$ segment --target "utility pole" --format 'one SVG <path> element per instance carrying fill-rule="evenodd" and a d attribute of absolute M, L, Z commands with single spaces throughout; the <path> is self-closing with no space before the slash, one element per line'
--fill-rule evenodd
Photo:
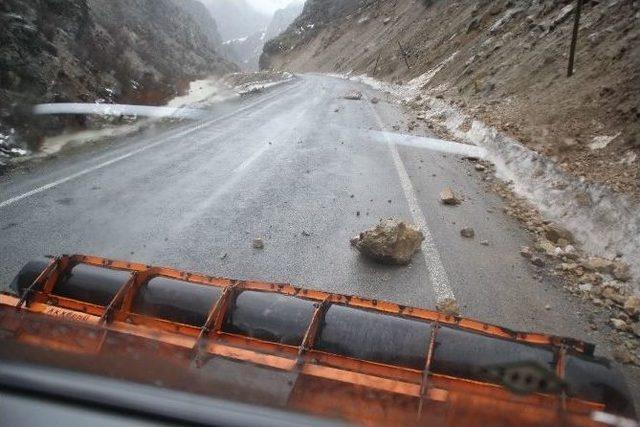
<path fill-rule="evenodd" d="M 400 49 L 401 54 L 408 69 L 411 70 L 411 67 L 408 60 L 408 55 L 407 53 L 400 42 L 401 41 L 398 41 L 398 45 Z"/>
<path fill-rule="evenodd" d="M 567 77 L 571 77 L 573 75 L 574 69 L 575 51 L 576 49 L 580 23 L 581 11 L 583 3 L 583 0 L 576 0 L 575 15 L 573 31 L 572 39 L 569 58 L 569 64 L 568 68 Z"/>
<path fill-rule="evenodd" d="M 381 52 L 377 57 L 376 61 L 375 62 L 373 74 L 374 78 L 376 76 L 378 68 L 378 64 L 381 57 Z"/>

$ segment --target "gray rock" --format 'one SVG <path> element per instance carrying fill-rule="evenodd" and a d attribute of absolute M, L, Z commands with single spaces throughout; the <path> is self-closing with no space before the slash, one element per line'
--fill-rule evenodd
<path fill-rule="evenodd" d="M 578 287 L 581 292 L 589 293 L 592 291 L 593 287 L 593 285 L 589 283 L 585 283 L 578 286 Z"/>
<path fill-rule="evenodd" d="M 473 238 L 475 237 L 475 233 L 474 229 L 470 227 L 465 227 L 467 228 L 463 228 L 460 232 L 461 236 L 465 238 Z"/>
<path fill-rule="evenodd" d="M 545 236 L 550 242 L 554 243 L 558 243 L 559 239 L 563 239 L 567 242 L 573 242 L 574 240 L 572 233 L 560 226 L 556 224 L 550 224 L 545 226 L 544 230 Z"/>
<path fill-rule="evenodd" d="M 612 325 L 616 330 L 625 332 L 629 330 L 630 329 L 626 322 L 620 319 L 614 318 L 610 318 L 610 322 Z"/>
<path fill-rule="evenodd" d="M 627 314 L 632 317 L 637 317 L 640 313 L 640 296 L 632 295 L 626 299 L 624 305 L 624 309 Z"/>
<path fill-rule="evenodd" d="M 443 204 L 452 206 L 460 204 L 460 200 L 455 194 L 451 188 L 452 187 L 445 187 L 440 194 L 440 199 Z"/>
<path fill-rule="evenodd" d="M 627 264 L 620 261 L 615 261 L 613 264 L 613 269 L 612 273 L 614 277 L 618 280 L 625 282 L 631 280 L 631 274 L 629 266 Z"/>
<path fill-rule="evenodd" d="M 536 266 L 539 267 L 544 267 L 545 263 L 544 262 L 540 257 L 535 256 L 531 258 L 531 263 Z"/>
<path fill-rule="evenodd" d="M 252 247 L 255 249 L 264 249 L 264 243 L 263 239 L 259 238 L 255 238 L 252 243 Z"/>
<path fill-rule="evenodd" d="M 613 261 L 604 258 L 598 257 L 592 257 L 582 264 L 586 269 L 603 273 L 607 273 L 610 274 L 613 270 Z"/>
<path fill-rule="evenodd" d="M 531 259 L 533 255 L 533 253 L 529 247 L 525 246 L 524 246 L 522 247 L 521 248 L 520 253 L 524 258 Z"/>
<path fill-rule="evenodd" d="M 351 243 L 361 254 L 382 264 L 403 265 L 409 264 L 413 255 L 420 250 L 424 237 L 422 233 L 419 229 L 412 225 L 400 220 L 390 218 L 383 220 L 375 227 L 363 232 L 357 237 L 351 239 Z"/>
<path fill-rule="evenodd" d="M 344 96 L 345 99 L 350 100 L 361 100 L 363 95 L 362 94 L 361 92 L 357 91 L 353 91 L 348 93 Z"/>
<path fill-rule="evenodd" d="M 618 345 L 613 352 L 613 356 L 615 360 L 621 363 L 626 364 L 632 364 L 636 362 L 636 359 L 632 353 L 623 345 Z"/>

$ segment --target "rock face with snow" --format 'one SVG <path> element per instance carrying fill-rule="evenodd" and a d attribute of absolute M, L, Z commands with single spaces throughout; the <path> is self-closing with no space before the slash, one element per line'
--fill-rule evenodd
<path fill-rule="evenodd" d="M 286 30 L 301 13 L 304 5 L 303 1 L 290 3 L 288 6 L 275 12 L 266 32 L 266 40 L 270 40 L 278 36 Z"/>
<path fill-rule="evenodd" d="M 422 232 L 412 225 L 396 219 L 391 218 L 382 220 L 377 226 L 361 233 L 351 241 L 352 245 L 363 255 L 376 261 L 385 264 L 405 265 L 410 263 L 412 256 L 419 250 L 424 239 Z"/>
<path fill-rule="evenodd" d="M 276 11 L 270 21 L 267 17 L 257 12 L 247 3 L 242 1 L 236 2 L 232 5 L 225 1 L 217 1 L 203 0 L 213 14 L 220 23 L 221 33 L 225 40 L 223 44 L 227 55 L 245 71 L 256 71 L 259 67 L 259 59 L 266 41 L 278 35 L 285 30 L 300 13 L 302 9 L 302 3 L 292 3 L 285 8 Z"/>
<path fill-rule="evenodd" d="M 229 40 L 223 42 L 227 55 L 244 71 L 256 71 L 258 68 L 258 60 L 262 50 L 265 40 L 265 33 L 264 29 L 246 36 Z"/>
<path fill-rule="evenodd" d="M 201 0 L 216 21 L 220 33 L 224 41 L 242 38 L 248 36 L 266 28 L 270 22 L 270 17 L 258 11 L 254 8 L 245 0 Z"/>
<path fill-rule="evenodd" d="M 258 67 L 258 59 L 261 53 L 266 37 L 266 29 L 270 19 L 268 16 L 256 10 L 245 0 L 201 0 L 218 24 L 219 30 L 223 40 L 224 53 L 244 71 L 255 71 Z"/>

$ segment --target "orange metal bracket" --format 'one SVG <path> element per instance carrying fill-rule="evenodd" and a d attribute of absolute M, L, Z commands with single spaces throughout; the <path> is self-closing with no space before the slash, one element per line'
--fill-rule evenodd
<path fill-rule="evenodd" d="M 0 295 L 0 305 L 9 304 L 38 313 L 55 316 L 58 309 L 68 318 L 67 313 L 77 313 L 77 321 L 88 323 L 84 318 L 97 319 L 101 330 L 126 333 L 189 349 L 193 352 L 193 359 L 198 366 L 207 355 L 223 356 L 284 370 L 295 370 L 302 374 L 362 385 L 384 391 L 403 394 L 420 399 L 419 417 L 426 400 L 441 400 L 446 398 L 440 384 L 444 381 L 480 384 L 495 395 L 500 386 L 456 378 L 446 379 L 431 372 L 438 330 L 442 326 L 452 326 L 465 330 L 511 341 L 551 347 L 559 351 L 556 368 L 558 375 L 563 377 L 565 356 L 568 350 L 581 353 L 590 351 L 584 342 L 541 334 L 516 332 L 470 319 L 445 316 L 437 312 L 375 300 L 329 293 L 289 285 L 251 281 L 238 281 L 179 271 L 166 268 L 80 255 L 60 256 L 51 261 L 18 302 L 15 298 Z M 341 355 L 321 352 L 313 349 L 327 309 L 333 304 L 378 312 L 384 314 L 430 322 L 434 326 L 426 351 L 425 367 L 421 371 L 346 357 Z M 222 332 L 223 322 L 238 293 L 244 290 L 279 294 L 314 301 L 316 305 L 300 346 L 290 346 Z M 163 277 L 222 289 L 222 293 L 209 312 L 205 324 L 200 328 L 133 313 L 131 308 L 138 290 L 154 277 Z M 82 264 L 133 273 L 126 283 L 122 285 L 108 305 L 104 307 L 55 295 L 55 286 L 62 275 L 78 264 Z M 547 404 L 558 401 L 556 396 L 535 396 Z M 563 396 L 562 411 L 576 400 Z M 42 291 L 35 290 L 42 283 Z"/>

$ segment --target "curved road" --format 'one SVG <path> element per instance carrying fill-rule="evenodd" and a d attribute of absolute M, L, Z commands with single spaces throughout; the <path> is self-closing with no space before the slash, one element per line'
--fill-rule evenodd
<path fill-rule="evenodd" d="M 6 286 L 27 260 L 47 254 L 83 253 L 173 267 L 227 277 L 261 279 L 433 308 L 439 298 L 455 295 L 461 306 L 463 315 L 513 328 L 568 335 L 599 343 L 605 342 L 599 332 L 590 331 L 586 322 L 587 307 L 569 298 L 559 285 L 518 255 L 520 246 L 532 243 L 516 222 L 502 214 L 501 199 L 486 193 L 472 165 L 457 156 L 416 147 L 395 145 L 393 125 L 400 125 L 403 133 L 408 115 L 398 103 L 358 83 L 308 74 L 265 93 L 215 106 L 208 121 L 173 125 L 114 141 L 69 150 L 56 158 L 15 169 L 0 179 L 0 283 Z M 349 238 L 386 216 L 402 217 L 422 225 L 430 238 L 409 267 L 384 267 L 364 260 L 349 246 Z M 459 207 L 442 206 L 438 196 L 444 186 L 451 186 L 466 198 Z M 362 101 L 344 100 L 343 95 L 356 88 L 365 94 Z M 475 228 L 476 239 L 462 239 L 459 229 L 469 226 Z M 252 249 L 252 240 L 258 236 L 265 240 L 265 250 Z M 373 131 L 392 131 L 386 141 L 371 137 Z M 377 105 L 368 102 L 373 95 L 382 99 Z M 430 136 L 418 129 L 416 135 Z"/>

